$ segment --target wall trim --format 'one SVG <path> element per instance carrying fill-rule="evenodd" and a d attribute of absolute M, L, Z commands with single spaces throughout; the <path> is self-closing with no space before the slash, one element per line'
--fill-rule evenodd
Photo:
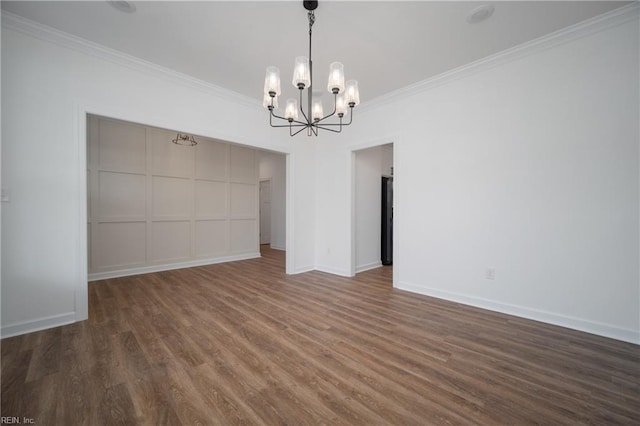
<path fill-rule="evenodd" d="M 345 269 L 337 268 L 331 266 L 321 265 L 316 265 L 315 270 L 321 272 L 323 272 L 335 275 L 346 277 L 353 277 L 353 275 L 350 271 Z"/>
<path fill-rule="evenodd" d="M 630 4 L 591 18 L 505 50 L 397 90 L 363 103 L 360 107 L 361 112 L 382 106 L 391 102 L 473 74 L 553 47 L 624 23 L 638 18 L 640 11 L 639 3 L 635 2 Z M 157 76 L 200 90 L 212 93 L 217 96 L 255 108 L 261 108 L 258 100 L 153 63 L 144 60 L 53 28 L 7 11 L 2 11 L 2 26 L 15 31 L 114 63 Z"/>
<path fill-rule="evenodd" d="M 381 261 L 375 261 L 377 262 L 372 262 L 362 265 L 356 266 L 356 268 L 355 272 L 358 273 L 374 269 L 383 266 Z"/>
<path fill-rule="evenodd" d="M 348 233 L 347 231 L 349 250 L 349 268 L 351 272 L 350 276 L 354 276 L 358 272 L 356 262 L 356 228 L 355 224 L 356 218 L 355 191 L 356 192 L 355 184 L 356 176 L 355 168 L 356 152 L 360 150 L 389 144 L 393 145 L 394 189 L 394 198 L 393 202 L 394 206 L 393 243 L 394 264 L 393 273 L 393 287 L 396 288 L 399 282 L 400 260 L 400 219 L 402 210 L 401 205 L 400 185 L 398 183 L 398 173 L 400 161 L 401 141 L 401 134 L 397 133 L 393 133 L 379 138 L 360 141 L 348 146 L 346 159 L 347 169 L 347 174 L 351 182 L 347 187 L 347 197 L 348 201 L 346 214 L 348 227 Z"/>
<path fill-rule="evenodd" d="M 300 266 L 295 268 L 291 274 L 297 274 L 309 272 L 310 272 L 316 269 L 314 267 L 313 265 L 303 265 L 305 266 Z M 287 272 L 288 274 L 290 273 L 288 272 Z"/>
<path fill-rule="evenodd" d="M 625 23 L 640 17 L 640 3 L 634 2 L 627 5 L 588 19 L 540 37 L 469 63 L 383 95 L 362 103 L 359 107 L 361 113 L 398 101 L 459 79 L 464 78 L 524 57 L 545 51 L 552 48 Z"/>
<path fill-rule="evenodd" d="M 13 30 L 26 35 L 89 55 L 122 66 L 195 89 L 206 92 L 229 101 L 235 102 L 251 108 L 262 109 L 258 100 L 222 87 L 170 69 L 82 38 L 53 28 L 10 12 L 2 11 L 2 27 Z"/>
<path fill-rule="evenodd" d="M 168 264 L 131 268 L 113 271 L 93 273 L 88 275 L 88 281 L 94 281 L 121 277 L 135 275 L 179 269 L 223 263 L 242 260 L 252 259 L 261 257 L 260 252 L 254 252 L 243 254 L 197 260 Z"/>
<path fill-rule="evenodd" d="M 288 250 L 287 254 L 285 257 L 285 272 L 287 275 L 299 273 L 295 261 L 295 257 L 296 253 L 295 249 L 294 228 L 294 217 L 295 212 L 294 205 L 294 190 L 293 177 L 295 170 L 294 154 L 288 153 L 285 157 L 285 241 L 285 245 Z"/>
<path fill-rule="evenodd" d="M 286 248 L 282 246 L 276 245 L 270 245 L 270 248 L 276 250 L 282 251 L 286 251 Z"/>
<path fill-rule="evenodd" d="M 78 156 L 76 161 L 81 167 L 76 170 L 77 174 L 77 185 L 81 189 L 78 195 L 80 201 L 83 208 L 77 211 L 78 217 L 76 222 L 79 226 L 79 230 L 77 244 L 78 255 L 80 256 L 78 268 L 77 284 L 74 296 L 75 320 L 80 321 L 87 320 L 89 315 L 88 300 L 88 287 L 87 283 L 88 271 L 88 234 L 87 219 L 88 213 L 87 208 L 88 204 L 87 197 L 88 193 L 87 176 L 87 145 L 88 141 L 87 128 L 87 115 L 79 105 L 75 105 L 75 113 L 73 114 L 74 126 L 77 132 L 75 136 L 76 151 Z"/>
<path fill-rule="evenodd" d="M 20 322 L 9 325 L 2 326 L 1 333 L 1 337 L 2 339 L 19 335 L 25 334 L 70 324 L 76 322 L 76 311 L 67 313 Z"/>
<path fill-rule="evenodd" d="M 484 309 L 559 326 L 605 337 L 640 345 L 640 332 L 611 325 L 545 311 L 495 301 L 462 294 L 435 289 L 401 281 L 397 288 L 403 290 Z"/>

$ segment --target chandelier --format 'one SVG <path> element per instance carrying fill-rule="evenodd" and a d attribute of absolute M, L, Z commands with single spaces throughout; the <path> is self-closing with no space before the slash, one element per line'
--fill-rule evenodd
<path fill-rule="evenodd" d="M 193 146 L 197 145 L 197 143 L 192 135 L 183 134 L 178 132 L 176 138 L 172 140 L 173 143 L 178 145 L 189 146 Z"/>
<path fill-rule="evenodd" d="M 333 106 L 333 111 L 327 115 L 324 115 L 322 102 L 319 98 L 313 99 L 313 67 L 311 54 L 312 40 L 312 27 L 315 21 L 314 11 L 318 5 L 318 1 L 303 1 L 303 5 L 307 11 L 309 26 L 309 57 L 296 57 L 295 62 L 292 82 L 293 86 L 299 90 L 299 101 L 293 98 L 287 99 L 285 109 L 284 116 L 277 115 L 274 110 L 278 108 L 278 97 L 281 93 L 280 78 L 280 70 L 274 66 L 267 67 L 265 79 L 263 104 L 269 111 L 271 127 L 288 127 L 290 131 L 290 136 L 294 136 L 307 128 L 307 136 L 318 135 L 318 129 L 326 130 L 337 133 L 341 132 L 343 127 L 352 124 L 353 108 L 360 103 L 358 85 L 357 80 L 348 80 L 345 85 L 343 64 L 339 62 L 333 62 L 330 66 L 327 90 L 334 95 Z M 303 110 L 303 94 L 305 87 L 307 91 L 307 111 Z M 328 122 L 326 120 L 337 115 L 338 121 Z M 343 122 L 344 117 L 349 111 L 349 122 Z M 276 123 L 288 122 L 288 124 L 274 124 L 274 118 L 283 121 L 276 121 Z"/>

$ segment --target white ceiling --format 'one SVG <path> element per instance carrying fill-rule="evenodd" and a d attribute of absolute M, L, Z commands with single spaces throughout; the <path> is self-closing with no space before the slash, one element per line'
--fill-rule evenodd
<path fill-rule="evenodd" d="M 363 102 L 420 81 L 627 4 L 628 2 L 600 1 L 427 2 L 420 1 L 320 1 L 313 30 L 314 76 L 318 90 L 325 90 L 329 63 L 335 61 L 343 62 L 347 79 L 358 79 Z M 133 1 L 138 11 L 129 14 L 116 10 L 104 1 L 40 2 L 23 1 L 15 2 L 2 1 L 2 9 L 105 46 L 257 99 L 261 100 L 265 67 L 276 64 L 281 70 L 283 98 L 297 96 L 297 90 L 290 84 L 294 56 L 307 55 L 308 21 L 301 1 L 243 1 L 175 2 Z M 471 10 L 485 3 L 494 4 L 495 11 L 489 20 L 477 24 L 467 24 L 466 17 Z"/>

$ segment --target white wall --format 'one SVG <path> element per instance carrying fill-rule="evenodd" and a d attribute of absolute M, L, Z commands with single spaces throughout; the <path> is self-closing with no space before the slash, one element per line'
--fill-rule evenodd
<path fill-rule="evenodd" d="M 312 270 L 316 268 L 315 244 L 317 227 L 316 218 L 316 199 L 313 189 L 316 183 L 315 166 L 316 160 L 313 144 L 300 143 L 300 140 L 295 140 L 290 153 L 287 157 L 287 179 L 286 196 L 288 201 L 287 206 L 287 242 L 286 246 L 287 252 L 287 273 L 299 273 Z M 295 246 L 295 250 L 290 249 Z"/>
<path fill-rule="evenodd" d="M 400 288 L 640 343 L 639 238 L 639 57 L 637 8 L 631 12 L 536 43 L 425 84 L 412 97 L 404 93 L 391 102 L 363 109 L 345 146 L 333 142 L 319 157 L 318 170 L 333 169 L 339 180 L 322 183 L 318 204 L 332 204 L 336 210 L 348 209 L 342 178 L 351 165 L 342 159 L 352 150 L 385 138 L 394 142 L 396 195 L 394 268 Z M 327 270 L 343 268 L 342 260 L 322 254 L 323 244 L 350 244 L 342 235 L 349 221 L 318 224 L 319 257 Z M 484 279 L 487 268 L 495 269 L 495 280 Z M 344 252 L 349 248 L 333 247 L 331 251 Z"/>
<path fill-rule="evenodd" d="M 7 336 L 83 319 L 87 317 L 86 198 L 86 112 L 163 128 L 178 129 L 189 133 L 291 154 L 287 161 L 292 172 L 288 179 L 288 194 L 303 194 L 289 203 L 290 226 L 287 262 L 287 272 L 306 270 L 313 264 L 315 223 L 314 200 L 307 189 L 314 186 L 314 177 L 308 173 L 314 168 L 313 148 L 307 145 L 293 145 L 289 136 L 269 128 L 266 113 L 258 103 L 179 75 L 3 13 L 2 18 L 2 183 L 11 192 L 11 201 L 2 205 L 2 335 Z"/>
<path fill-rule="evenodd" d="M 286 164 L 286 155 L 263 151 L 260 152 L 259 167 L 260 180 L 270 179 L 271 201 L 271 216 L 270 228 L 271 236 L 270 247 L 279 250 L 285 250 L 286 246 Z"/>
<path fill-rule="evenodd" d="M 317 208 L 315 248 L 315 269 L 343 276 L 353 276 L 352 264 L 355 260 L 350 244 L 352 236 L 348 226 L 351 216 L 351 204 L 353 191 L 351 187 L 351 173 L 348 168 L 352 161 L 351 154 L 347 155 L 344 151 L 345 142 L 349 141 L 355 130 L 353 126 L 336 136 L 325 132 L 320 136 L 315 144 L 315 156 L 316 160 L 315 171 L 317 178 L 315 185 L 315 202 Z"/>
<path fill-rule="evenodd" d="M 386 176 L 393 176 L 394 172 L 393 167 L 394 163 L 393 158 L 393 144 L 388 144 L 381 146 L 381 175 Z"/>
<path fill-rule="evenodd" d="M 407 101 L 404 140 L 408 143 L 398 166 L 403 175 L 403 229 L 401 251 L 406 255 L 401 272 L 400 287 L 640 342 L 639 250 L 638 85 L 638 21 L 552 48 L 435 89 Z M 485 268 L 495 268 L 496 280 L 485 280 Z M 427 125 L 416 124 L 425 117 L 430 117 Z"/>

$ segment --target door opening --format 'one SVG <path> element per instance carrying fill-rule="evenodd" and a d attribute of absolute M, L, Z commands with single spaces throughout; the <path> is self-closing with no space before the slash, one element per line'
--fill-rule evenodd
<path fill-rule="evenodd" d="M 389 143 L 352 151 L 352 258 L 351 273 L 355 274 L 386 265 L 393 265 L 393 211 L 394 201 L 393 197 L 394 149 L 393 143 Z"/>

